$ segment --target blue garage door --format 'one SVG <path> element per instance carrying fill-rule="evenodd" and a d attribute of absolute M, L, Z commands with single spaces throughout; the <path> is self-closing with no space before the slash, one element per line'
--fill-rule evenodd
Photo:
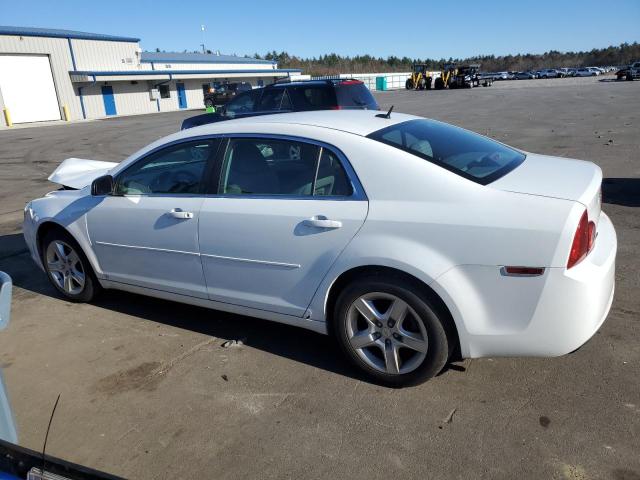
<path fill-rule="evenodd" d="M 187 102 L 184 83 L 176 83 L 176 87 L 178 96 L 179 108 L 183 109 L 187 108 Z"/>
<path fill-rule="evenodd" d="M 114 96 L 113 93 L 113 88 L 110 86 L 103 86 L 101 87 L 105 111 L 106 116 L 116 115 L 117 114 Z"/>

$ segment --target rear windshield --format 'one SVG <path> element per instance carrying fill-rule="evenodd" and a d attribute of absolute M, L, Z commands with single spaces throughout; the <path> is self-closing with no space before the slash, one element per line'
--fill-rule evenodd
<path fill-rule="evenodd" d="M 366 109 L 377 110 L 378 106 L 374 98 L 368 88 L 362 82 L 347 82 L 338 83 L 335 87 L 338 103 L 339 106 L 345 109 Z"/>
<path fill-rule="evenodd" d="M 431 120 L 417 119 L 394 125 L 374 132 L 367 137 L 400 149 L 436 164 L 459 175 L 481 184 L 487 184 L 498 179 L 518 166 L 524 161 L 525 155 L 511 148 L 487 138 L 457 127 Z"/>

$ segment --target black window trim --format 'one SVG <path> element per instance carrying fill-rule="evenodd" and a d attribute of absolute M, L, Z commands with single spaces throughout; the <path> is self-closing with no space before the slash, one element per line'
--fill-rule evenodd
<path fill-rule="evenodd" d="M 252 198 L 316 200 L 369 201 L 366 193 L 356 173 L 348 159 L 340 149 L 330 144 L 309 138 L 290 135 L 257 133 L 223 133 L 217 134 L 202 135 L 179 139 L 158 146 L 143 154 L 114 173 L 114 185 L 118 183 L 122 175 L 139 162 L 160 151 L 181 144 L 209 140 L 219 140 L 216 150 L 208 161 L 203 174 L 202 185 L 202 192 L 197 194 L 145 193 L 126 196 L 165 197 L 174 197 L 185 198 L 192 197 L 215 198 Z M 259 138 L 294 141 L 312 144 L 330 151 L 339 159 L 352 188 L 352 194 L 348 196 L 324 196 L 308 195 L 304 196 L 290 195 L 257 194 L 245 195 L 232 195 L 219 193 L 220 182 L 222 173 L 222 161 L 225 155 L 231 138 Z M 112 196 L 125 196 L 119 194 L 112 194 Z"/>
<path fill-rule="evenodd" d="M 415 119 L 398 123 L 375 131 L 367 135 L 366 138 L 385 144 L 418 157 L 453 173 L 459 176 L 481 185 L 487 185 L 501 178 L 522 164 L 526 158 L 526 153 L 491 138 L 472 132 L 470 133 L 484 137 L 491 141 L 501 145 L 522 155 L 522 157 L 513 161 L 489 175 L 482 177 L 476 177 L 438 160 L 432 158 L 419 152 L 382 138 L 384 134 L 395 129 L 404 124 L 424 120 L 445 125 L 463 130 L 462 128 L 442 122 L 429 119 Z"/>

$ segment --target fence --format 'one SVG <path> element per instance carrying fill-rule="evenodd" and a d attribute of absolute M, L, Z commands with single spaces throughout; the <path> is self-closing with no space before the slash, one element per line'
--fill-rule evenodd
<path fill-rule="evenodd" d="M 362 81 L 371 91 L 381 90 L 395 90 L 405 88 L 406 81 L 411 76 L 410 72 L 395 73 L 389 73 L 345 74 L 322 76 L 310 77 L 314 80 L 333 79 L 354 79 Z M 440 77 L 440 72 L 427 72 L 434 78 Z"/>

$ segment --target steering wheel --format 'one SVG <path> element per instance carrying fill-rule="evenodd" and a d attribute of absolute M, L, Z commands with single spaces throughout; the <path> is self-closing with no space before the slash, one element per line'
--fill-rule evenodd
<path fill-rule="evenodd" d="M 194 185 L 197 185 L 199 181 L 198 177 L 194 174 L 188 171 L 184 170 L 179 170 L 171 174 L 171 186 L 169 189 L 169 193 L 188 193 L 188 189 Z"/>

